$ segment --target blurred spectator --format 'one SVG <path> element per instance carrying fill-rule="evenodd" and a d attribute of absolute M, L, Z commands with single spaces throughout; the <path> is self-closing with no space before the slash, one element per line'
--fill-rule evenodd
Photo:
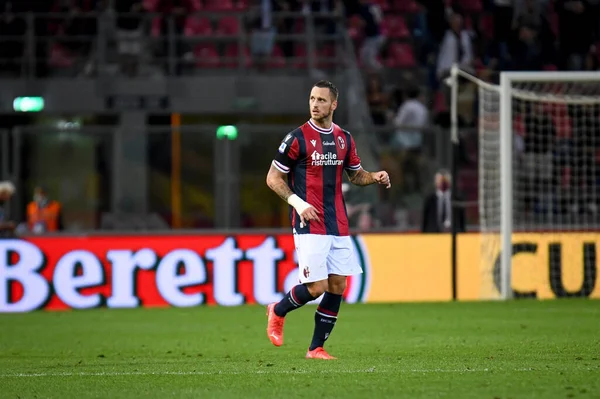
<path fill-rule="evenodd" d="M 27 209 L 27 222 L 28 230 L 35 234 L 42 234 L 48 232 L 54 232 L 63 230 L 62 215 L 62 211 L 60 203 L 57 201 L 49 199 L 46 189 L 40 186 L 37 186 L 34 191 L 33 201 L 28 204 Z"/>
<path fill-rule="evenodd" d="M 538 35 L 538 31 L 534 25 L 522 25 L 518 28 L 516 40 L 510 46 L 511 61 L 510 64 L 510 69 L 514 70 L 523 71 L 541 70 L 543 66 L 542 49 Z"/>
<path fill-rule="evenodd" d="M 458 207 L 456 216 L 452 212 L 451 174 L 445 170 L 441 170 L 436 173 L 434 182 L 435 184 L 435 192 L 426 197 L 423 205 L 422 228 L 422 233 L 438 233 L 451 231 L 452 227 L 452 223 L 456 223 L 456 231 L 461 232 L 466 232 L 464 207 Z M 454 197 L 454 201 L 460 201 L 460 197 L 457 193 Z"/>
<path fill-rule="evenodd" d="M 387 109 L 388 99 L 386 93 L 384 93 L 383 88 L 382 79 L 380 75 L 376 74 L 370 74 L 367 83 L 366 95 L 370 110 L 372 120 L 375 125 L 383 125 L 387 124 Z"/>
<path fill-rule="evenodd" d="M 559 28 L 560 68 L 571 70 L 579 70 L 583 69 L 585 58 L 593 44 L 598 32 L 598 23 L 597 8 L 593 6 L 593 0 L 557 0 L 555 6 L 559 20 Z"/>
<path fill-rule="evenodd" d="M 25 21 L 20 17 L 14 15 L 12 2 L 5 2 L 0 19 L 0 46 L 2 49 L 0 56 L 0 71 L 12 74 L 20 74 L 22 65 L 22 59 L 25 47 L 24 43 L 26 30 L 27 29 Z"/>
<path fill-rule="evenodd" d="M 119 53 L 122 72 L 130 76 L 137 75 L 139 57 L 143 46 L 143 29 L 142 20 L 143 4 L 141 0 L 120 0 L 115 3 L 115 10 L 117 14 L 117 23 L 118 53 Z"/>
<path fill-rule="evenodd" d="M 277 33 L 277 27 L 273 20 L 273 11 L 278 12 L 283 12 L 290 11 L 290 7 L 289 2 L 273 0 L 260 0 L 260 15 L 252 33 L 251 44 L 251 48 L 252 56 L 257 58 L 256 62 L 262 64 L 272 54 L 274 45 L 275 37 Z M 284 31 L 291 29 L 290 21 L 284 18 L 279 21 L 283 26 Z M 286 49 L 289 54 L 290 49 Z M 289 42 L 286 46 L 289 47 Z"/>
<path fill-rule="evenodd" d="M 429 113 L 428 109 L 425 105 L 425 97 L 418 87 L 414 87 L 407 91 L 407 99 L 399 107 L 393 121 L 396 128 L 395 136 L 393 141 L 393 145 L 399 147 L 407 149 L 419 149 L 422 145 L 422 130 L 427 127 L 429 120 Z"/>
<path fill-rule="evenodd" d="M 386 38 L 382 35 L 380 26 L 382 19 L 382 13 L 380 7 L 369 0 L 360 0 L 358 12 L 362 20 L 362 24 L 364 28 L 364 39 L 362 47 L 360 51 L 360 60 L 363 66 L 371 70 L 377 71 L 381 69 L 382 65 L 377 59 Z"/>
<path fill-rule="evenodd" d="M 7 202 L 11 199 L 12 195 L 14 195 L 15 189 L 14 185 L 10 181 L 0 182 L 0 237 L 9 237 L 13 234 L 15 227 L 15 223 L 8 220 L 8 216 L 3 206 Z"/>
<path fill-rule="evenodd" d="M 438 57 L 437 68 L 437 76 L 440 81 L 449 75 L 450 70 L 453 64 L 457 63 L 463 70 L 472 71 L 473 57 L 473 52 L 470 34 L 463 28 L 463 17 L 457 13 L 452 13 L 449 18 L 449 28 L 445 33 Z"/>
<path fill-rule="evenodd" d="M 417 0 L 423 7 L 422 11 L 419 14 L 419 20 L 424 38 L 425 45 L 424 54 L 426 56 L 433 52 L 437 54 L 439 45 L 442 41 L 445 33 L 448 27 L 448 16 L 451 12 L 451 10 L 447 5 L 445 0 Z"/>

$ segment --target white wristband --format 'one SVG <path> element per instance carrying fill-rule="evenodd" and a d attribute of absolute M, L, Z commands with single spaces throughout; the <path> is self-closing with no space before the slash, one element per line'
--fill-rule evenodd
<path fill-rule="evenodd" d="M 300 197 L 295 194 L 294 194 L 289 197 L 288 196 L 287 202 L 292 206 L 293 206 L 300 216 L 307 208 L 311 207 L 311 205 L 306 202 L 300 198 Z"/>

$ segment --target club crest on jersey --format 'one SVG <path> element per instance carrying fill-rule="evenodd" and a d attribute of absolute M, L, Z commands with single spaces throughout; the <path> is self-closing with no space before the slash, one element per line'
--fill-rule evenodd
<path fill-rule="evenodd" d="M 344 139 L 340 136 L 337 137 L 338 143 L 340 148 L 343 149 L 345 148 L 345 143 Z"/>
<path fill-rule="evenodd" d="M 310 140 L 310 141 L 314 148 L 316 145 L 316 140 L 312 139 L 314 140 Z"/>
<path fill-rule="evenodd" d="M 310 273 L 309 269 L 308 267 L 304 267 L 303 272 L 304 277 L 307 278 L 309 277 Z"/>

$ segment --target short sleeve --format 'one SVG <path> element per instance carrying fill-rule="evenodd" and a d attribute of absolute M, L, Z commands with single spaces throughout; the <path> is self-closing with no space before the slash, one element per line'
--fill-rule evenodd
<path fill-rule="evenodd" d="M 349 148 L 347 156 L 345 165 L 345 169 L 354 170 L 361 170 L 361 161 L 358 155 L 356 147 L 355 142 L 352 136 L 348 134 L 349 140 Z"/>
<path fill-rule="evenodd" d="M 289 173 L 291 169 L 297 161 L 299 156 L 299 145 L 297 137 L 293 133 L 289 133 L 283 140 L 280 145 L 277 152 L 272 164 L 276 168 L 283 173 Z"/>

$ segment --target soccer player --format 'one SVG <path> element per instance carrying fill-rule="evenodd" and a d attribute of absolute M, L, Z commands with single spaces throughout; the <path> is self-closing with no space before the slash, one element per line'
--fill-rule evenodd
<path fill-rule="evenodd" d="M 376 183 L 391 187 L 387 171 L 369 173 L 363 169 L 352 136 L 331 121 L 338 104 L 338 90 L 330 81 L 319 81 L 312 88 L 309 100 L 311 118 L 306 123 L 285 136 L 272 163 L 266 179 L 269 187 L 290 205 L 290 215 L 298 258 L 300 284 L 295 286 L 279 303 L 267 305 L 268 320 L 267 335 L 275 346 L 282 346 L 284 321 L 287 314 L 324 294 L 315 314 L 315 325 L 313 337 L 305 357 L 313 359 L 336 359 L 325 351 L 323 347 L 336 322 L 348 276 L 363 273 L 355 257 L 349 233 L 348 222 L 342 191 L 342 177 L 345 169 L 352 184 L 364 186 Z"/>

